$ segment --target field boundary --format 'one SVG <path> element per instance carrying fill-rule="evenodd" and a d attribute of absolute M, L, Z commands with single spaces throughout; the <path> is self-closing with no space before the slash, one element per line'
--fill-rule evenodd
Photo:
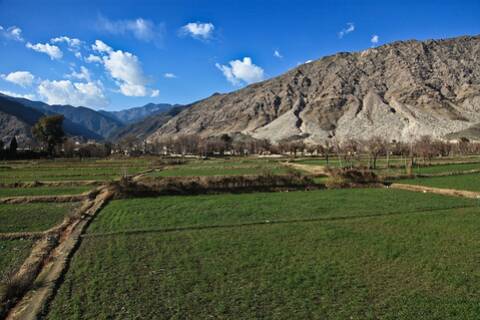
<path fill-rule="evenodd" d="M 405 190 L 418 192 L 431 193 L 450 196 L 462 197 L 474 199 L 480 199 L 480 192 L 476 192 L 464 190 L 452 189 L 443 188 L 427 187 L 427 186 L 408 184 L 394 183 L 388 186 L 389 188 Z"/>
<path fill-rule="evenodd" d="M 35 288 L 26 292 L 14 306 L 9 310 L 6 319 L 10 320 L 19 319 L 37 319 L 53 296 L 58 285 L 58 282 L 66 271 L 71 257 L 79 243 L 81 233 L 83 232 L 88 224 L 94 217 L 106 204 L 113 195 L 106 188 L 102 188 L 95 199 L 85 201 L 78 215 L 69 219 L 65 219 L 63 223 L 51 229 L 46 231 L 46 235 L 39 243 L 35 245 L 29 258 L 25 261 L 20 270 L 19 273 L 27 274 L 32 271 L 32 259 L 34 263 L 36 276 L 30 287 Z M 59 232 L 56 245 L 45 246 L 45 242 L 51 243 L 53 236 L 48 234 L 57 231 Z"/>
<path fill-rule="evenodd" d="M 0 198 L 0 204 L 12 204 L 33 203 L 49 203 L 51 202 L 58 203 L 79 202 L 84 201 L 90 198 L 92 194 L 92 190 L 81 194 L 73 195 L 67 195 L 45 196 L 20 196 L 4 197 Z"/>

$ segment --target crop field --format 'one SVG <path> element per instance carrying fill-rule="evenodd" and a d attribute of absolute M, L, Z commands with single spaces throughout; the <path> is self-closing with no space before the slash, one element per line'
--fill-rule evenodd
<path fill-rule="evenodd" d="M 91 160 L 85 161 L 58 160 L 49 162 L 41 161 L 24 161 L 2 163 L 0 166 L 0 183 L 28 182 L 35 181 L 41 181 L 90 180 L 103 181 L 112 180 L 127 175 L 131 175 L 145 171 L 154 166 L 153 161 L 140 160 L 128 162 L 123 160 L 115 161 L 95 161 Z"/>
<path fill-rule="evenodd" d="M 67 195 L 71 195 L 80 194 L 88 191 L 93 188 L 90 186 L 75 186 L 73 187 L 43 187 L 21 188 L 0 188 L 0 197 L 30 196 L 46 196 Z"/>
<path fill-rule="evenodd" d="M 173 166 L 167 166 L 161 170 L 150 173 L 149 176 L 160 177 L 169 177 L 206 176 L 240 175 L 253 175 L 265 173 L 267 172 L 273 174 L 284 174 L 291 170 L 281 164 L 280 161 L 256 159 L 242 160 L 235 160 L 237 159 L 229 161 L 212 160 L 202 161 L 193 161 L 185 164 Z"/>
<path fill-rule="evenodd" d="M 181 228 L 199 226 L 224 225 L 310 219 L 327 219 L 395 214 L 409 212 L 431 211 L 449 208 L 475 206 L 474 200 L 418 193 L 408 191 L 388 189 L 344 189 L 342 190 L 323 190 L 304 192 L 300 191 L 284 193 L 265 193 L 188 196 L 180 197 L 176 196 L 119 200 L 112 201 L 98 216 L 88 230 L 89 233 L 106 232 L 115 232 L 128 230 Z"/>
<path fill-rule="evenodd" d="M 386 318 L 399 319 L 474 318 L 478 313 L 478 281 L 480 273 L 477 267 L 477 256 L 472 254 L 480 244 L 480 236 L 476 226 L 480 222 L 475 208 L 458 208 L 423 214 L 414 213 L 332 221 L 300 222 L 172 232 L 158 232 L 86 237 L 74 258 L 69 272 L 52 305 L 47 319 L 105 319 L 113 317 L 124 319 L 233 319 L 287 319 L 326 318 L 331 319 Z"/>
<path fill-rule="evenodd" d="M 476 191 L 480 192 L 480 173 L 471 174 L 458 175 L 446 176 L 434 177 L 411 179 L 401 180 L 398 182 L 409 184 L 421 185 L 429 187 L 452 189 L 472 191 Z"/>
<path fill-rule="evenodd" d="M 475 319 L 480 311 L 480 278 L 477 249 L 480 245 L 478 200 L 373 186 L 364 188 L 238 193 L 127 198 L 108 201 L 81 233 L 78 248 L 68 258 L 68 269 L 56 284 L 55 295 L 44 305 L 42 319 L 374 319 L 431 319 L 448 318 Z M 42 181 L 96 179 L 107 181 L 153 169 L 148 176 L 171 177 L 261 174 L 265 172 L 280 174 L 292 172 L 283 159 L 242 158 L 222 159 L 138 159 L 71 161 L 8 162 L 0 164 L 0 175 L 13 181 L 29 181 L 34 174 Z M 0 204 L 0 233 L 31 232 L 45 231 L 60 223 L 79 207 L 79 203 L 57 203 L 53 197 L 50 203 Z M 0 240 L 0 276 L 4 277 L 20 266 L 36 242 L 18 237 L 13 240 Z M 75 195 L 99 186 L 67 185 L 56 184 L 21 188 L 0 188 L 0 197 Z M 398 182 L 465 190 L 480 191 L 480 173 L 402 180 Z M 453 173 L 476 169 L 477 163 L 451 163 L 422 167 L 432 173 Z M 318 183 L 327 179 L 316 177 Z"/>
<path fill-rule="evenodd" d="M 30 251 L 33 241 L 29 240 L 0 240 L 0 280 L 3 276 L 16 269 L 22 264 L 28 255 Z"/>
<path fill-rule="evenodd" d="M 0 204 L 0 233 L 13 232 L 25 232 L 44 231 L 61 222 L 66 215 L 72 212 L 76 208 L 77 204 L 73 203 L 27 203 L 23 204 Z"/>

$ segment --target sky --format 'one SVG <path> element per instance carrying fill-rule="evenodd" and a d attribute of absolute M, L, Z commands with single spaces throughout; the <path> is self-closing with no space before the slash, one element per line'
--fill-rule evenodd
<path fill-rule="evenodd" d="M 58 0 L 0 0 L 0 92 L 53 104 L 66 104 L 87 106 L 95 109 L 116 110 L 139 106 L 152 102 L 187 104 L 219 92 L 231 92 L 252 83 L 275 77 L 303 63 L 342 51 L 358 51 L 399 40 L 442 38 L 480 34 L 480 1 L 441 1 L 404 0 L 399 1 L 243 0 L 149 0 L 122 1 Z"/>

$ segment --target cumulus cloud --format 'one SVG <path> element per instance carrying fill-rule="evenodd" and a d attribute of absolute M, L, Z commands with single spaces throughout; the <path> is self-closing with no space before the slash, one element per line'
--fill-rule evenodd
<path fill-rule="evenodd" d="M 94 46 L 93 44 L 92 49 L 98 52 L 102 55 L 101 59 L 104 66 L 107 71 L 117 84 L 121 93 L 126 96 L 132 96 L 141 97 L 154 94 L 155 90 L 152 90 L 147 87 L 148 83 L 148 79 L 144 74 L 141 64 L 137 56 L 131 53 L 120 50 L 114 50 L 109 46 L 100 40 L 96 40 Z"/>
<path fill-rule="evenodd" d="M 215 29 L 215 26 L 211 23 L 191 22 L 182 27 L 181 26 L 180 33 L 182 35 L 187 35 L 197 39 L 206 40 L 210 39 L 212 36 Z"/>
<path fill-rule="evenodd" d="M 82 66 L 81 66 L 79 72 L 73 71 L 68 75 L 68 77 L 73 78 L 80 80 L 84 80 L 88 82 L 92 81 L 91 80 L 91 76 L 89 71 L 86 67 Z"/>
<path fill-rule="evenodd" d="M 375 45 L 376 44 L 378 44 L 379 40 L 379 36 L 377 35 L 373 35 L 371 39 L 371 43 Z"/>
<path fill-rule="evenodd" d="M 111 47 L 106 44 L 102 41 L 100 40 L 96 40 L 94 44 L 92 45 L 92 49 L 95 51 L 102 53 L 110 53 L 113 51 Z"/>
<path fill-rule="evenodd" d="M 100 30 L 113 34 L 121 35 L 130 34 L 140 41 L 160 43 L 163 38 L 164 30 L 164 24 L 157 24 L 152 21 L 141 18 L 130 20 L 111 20 L 102 16 L 100 16 L 97 23 Z"/>
<path fill-rule="evenodd" d="M 91 54 L 89 56 L 85 58 L 85 61 L 91 63 L 102 63 L 102 58 L 98 56 Z"/>
<path fill-rule="evenodd" d="M 177 76 L 173 73 L 165 73 L 164 76 L 166 78 L 177 78 Z"/>
<path fill-rule="evenodd" d="M 10 73 L 7 75 L 1 75 L 2 78 L 6 81 L 25 87 L 32 85 L 33 82 L 35 78 L 30 72 L 26 71 L 18 71 Z"/>
<path fill-rule="evenodd" d="M 59 37 L 53 38 L 49 42 L 54 44 L 57 43 L 66 43 L 70 51 L 77 52 L 79 51 L 82 44 L 82 41 L 76 38 L 71 38 L 67 36 L 63 36 Z"/>
<path fill-rule="evenodd" d="M 156 90 L 152 90 L 152 92 L 150 96 L 153 97 L 158 97 L 160 92 L 158 91 L 160 90 L 154 89 Z"/>
<path fill-rule="evenodd" d="M 38 94 L 50 104 L 68 104 L 76 106 L 85 106 L 97 108 L 102 107 L 106 107 L 108 103 L 103 91 L 103 86 L 100 81 L 94 82 L 73 82 L 69 80 L 61 80 L 57 81 L 43 80 L 38 87 Z"/>
<path fill-rule="evenodd" d="M 248 84 L 260 81 L 264 79 L 264 70 L 260 67 L 252 63 L 251 57 L 244 57 L 243 60 L 234 60 L 229 62 L 229 66 L 227 65 L 221 65 L 217 63 L 216 66 L 224 75 L 228 81 L 235 85 L 238 85 L 242 83 L 246 83 Z"/>
<path fill-rule="evenodd" d="M 355 30 L 355 26 L 354 23 L 350 23 L 352 22 L 348 23 L 347 24 L 346 28 L 342 29 L 338 34 L 338 37 L 341 39 L 346 35 L 354 31 Z"/>
<path fill-rule="evenodd" d="M 22 36 L 22 31 L 19 27 L 13 26 L 6 28 L 0 25 L 0 37 L 2 37 L 11 40 L 23 42 L 24 40 Z"/>
<path fill-rule="evenodd" d="M 52 60 L 57 59 L 61 59 L 63 56 L 63 52 L 55 45 L 50 45 L 49 43 L 41 44 L 43 43 L 38 43 L 34 45 L 29 42 L 26 45 L 26 47 L 35 51 L 47 54 Z"/>
<path fill-rule="evenodd" d="M 279 58 L 279 59 L 283 58 L 283 56 L 278 50 L 274 50 L 274 54 L 273 52 L 274 57 Z"/>
<path fill-rule="evenodd" d="M 36 98 L 37 97 L 33 94 L 22 94 L 6 90 L 0 90 L 0 93 L 6 95 L 13 97 L 22 98 L 30 100 L 35 100 Z"/>

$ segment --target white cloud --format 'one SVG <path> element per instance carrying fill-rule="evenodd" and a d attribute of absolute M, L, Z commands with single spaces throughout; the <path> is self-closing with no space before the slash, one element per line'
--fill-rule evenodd
<path fill-rule="evenodd" d="M 347 22 L 347 27 L 343 29 L 338 33 L 338 37 L 341 39 L 342 38 L 346 35 L 354 31 L 355 30 L 355 26 L 354 23 L 350 23 L 352 22 L 348 23 Z"/>
<path fill-rule="evenodd" d="M 38 43 L 34 45 L 28 42 L 26 45 L 26 47 L 35 51 L 47 54 L 52 60 L 57 59 L 59 59 L 63 57 L 63 53 L 58 47 L 54 45 L 50 45 L 49 43 L 41 44 L 43 43 Z"/>
<path fill-rule="evenodd" d="M 164 76 L 166 78 L 177 78 L 177 76 L 173 73 L 165 73 Z"/>
<path fill-rule="evenodd" d="M 82 43 L 82 41 L 76 38 L 71 38 L 66 36 L 63 36 L 59 37 L 53 38 L 49 41 L 52 43 L 65 43 L 71 48 L 75 50 L 78 50 L 80 47 Z"/>
<path fill-rule="evenodd" d="M 106 107 L 108 103 L 103 91 L 103 86 L 101 82 L 88 82 L 84 83 L 76 82 L 72 82 L 69 80 L 61 80 L 57 81 L 43 80 L 38 87 L 38 92 L 41 97 L 45 99 L 48 104 L 68 104 L 76 106 L 85 106 L 98 108 L 101 107 Z"/>
<path fill-rule="evenodd" d="M 156 91 L 153 91 L 147 87 L 148 81 L 147 77 L 145 76 L 138 57 L 131 53 L 120 50 L 115 51 L 110 47 L 100 40 L 96 40 L 96 43 L 91 47 L 102 55 L 102 62 L 105 68 L 110 75 L 116 82 L 119 87 L 121 93 L 126 96 L 144 96 L 151 95 Z"/>
<path fill-rule="evenodd" d="M 213 34 L 215 27 L 212 23 L 191 22 L 182 27 L 181 26 L 180 33 L 182 35 L 188 35 L 194 38 L 206 40 L 211 38 Z"/>
<path fill-rule="evenodd" d="M 5 29 L 5 28 L 0 25 L 0 36 L 10 40 L 18 41 L 23 42 L 24 40 L 22 36 L 22 30 L 19 28 L 15 26 L 12 26 Z"/>
<path fill-rule="evenodd" d="M 35 77 L 29 72 L 27 71 L 17 71 L 15 72 L 10 73 L 7 75 L 2 75 L 2 78 L 7 81 L 21 86 L 24 87 L 32 85 L 33 82 Z"/>
<path fill-rule="evenodd" d="M 111 47 L 107 45 L 102 41 L 101 40 L 97 40 L 96 39 L 95 44 L 92 45 L 92 49 L 95 51 L 102 53 L 110 53 L 113 51 Z"/>
<path fill-rule="evenodd" d="M 4 90 L 0 90 L 0 93 L 6 95 L 13 97 L 22 98 L 30 100 L 35 100 L 36 98 L 37 97 L 33 94 L 21 94 L 10 91 Z"/>
<path fill-rule="evenodd" d="M 160 92 L 158 91 L 160 90 L 154 89 L 156 90 L 152 90 L 152 92 L 150 96 L 153 97 L 158 97 Z"/>
<path fill-rule="evenodd" d="M 91 80 L 91 76 L 89 71 L 86 67 L 82 66 L 81 66 L 79 72 L 71 71 L 73 72 L 69 74 L 68 77 L 73 78 L 80 80 L 84 80 L 88 82 L 92 81 Z"/>
<path fill-rule="evenodd" d="M 82 55 L 81 52 L 75 52 L 75 57 L 81 60 L 82 59 Z"/>
<path fill-rule="evenodd" d="M 216 64 L 216 67 L 223 72 L 228 81 L 235 85 L 239 85 L 243 82 L 248 84 L 260 81 L 264 79 L 264 70 L 260 67 L 252 63 L 252 59 L 248 57 L 244 57 L 243 60 L 234 60 L 229 62 L 230 66 L 224 65 Z"/>
<path fill-rule="evenodd" d="M 98 56 L 91 54 L 89 56 L 85 58 L 86 62 L 93 63 L 93 62 L 98 63 L 102 63 L 102 58 Z"/>
<path fill-rule="evenodd" d="M 282 59 L 280 58 L 283 58 L 283 56 L 278 50 L 274 50 L 274 54 L 273 52 L 274 57 Z"/>
<path fill-rule="evenodd" d="M 102 30 L 112 34 L 117 34 L 122 35 L 130 33 L 137 39 L 142 41 L 159 43 L 162 40 L 164 31 L 164 24 L 156 24 L 152 21 L 141 18 L 139 18 L 132 20 L 110 20 L 107 18 L 100 16 L 98 20 L 98 27 Z"/>
<path fill-rule="evenodd" d="M 379 36 L 377 35 L 373 35 L 371 39 L 371 43 L 373 44 L 377 44 L 379 41 Z"/>

